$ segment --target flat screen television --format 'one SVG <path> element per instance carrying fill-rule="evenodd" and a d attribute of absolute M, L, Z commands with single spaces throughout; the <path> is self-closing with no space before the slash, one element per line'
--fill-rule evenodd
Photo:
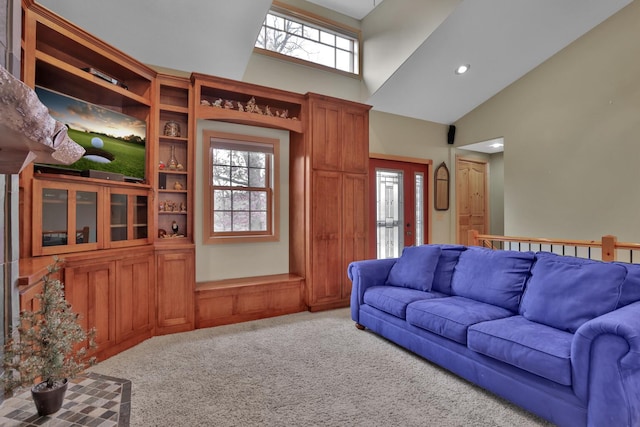
<path fill-rule="evenodd" d="M 41 169 L 54 172 L 89 175 L 84 173 L 91 171 L 101 171 L 114 173 L 122 175 L 126 180 L 135 181 L 143 181 L 145 177 L 146 139 L 146 122 L 130 116 L 42 87 L 36 86 L 35 90 L 40 100 L 49 110 L 51 116 L 67 126 L 69 137 L 84 148 L 86 152 L 84 156 L 73 164 L 65 166 L 40 164 Z"/>

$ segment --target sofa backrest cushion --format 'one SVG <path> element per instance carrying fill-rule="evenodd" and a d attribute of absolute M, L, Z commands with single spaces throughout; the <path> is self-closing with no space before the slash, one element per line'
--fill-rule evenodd
<path fill-rule="evenodd" d="M 534 252 L 524 252 L 501 250 L 495 250 L 478 247 L 470 247 L 465 251 L 461 253 L 452 278 L 452 294 L 499 306 L 517 313 L 520 300 L 534 260 Z"/>
<path fill-rule="evenodd" d="M 573 333 L 584 323 L 598 316 L 614 310 L 617 306 L 620 298 L 622 284 L 626 275 L 626 270 L 623 266 L 611 263 L 545 253 L 538 253 L 532 271 L 532 275 L 525 291 L 520 308 L 520 314 L 527 319 Z"/>
<path fill-rule="evenodd" d="M 435 272 L 441 252 L 440 247 L 433 245 L 416 246 L 405 247 L 401 256 L 396 261 L 389 273 L 386 283 L 387 285 L 398 286 L 425 291 L 431 290 Z"/>
<path fill-rule="evenodd" d="M 634 264 L 618 262 L 616 264 L 622 265 L 628 271 L 622 286 L 621 293 L 617 308 L 627 305 L 640 300 L 640 264 Z"/>
<path fill-rule="evenodd" d="M 432 290 L 446 294 L 451 295 L 451 284 L 454 270 L 460 255 L 466 248 L 466 246 L 460 245 L 444 244 L 440 244 L 441 254 L 436 269 L 433 282 Z"/>

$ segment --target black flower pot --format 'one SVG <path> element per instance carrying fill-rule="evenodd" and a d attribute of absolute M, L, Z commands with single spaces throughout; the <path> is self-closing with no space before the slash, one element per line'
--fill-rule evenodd
<path fill-rule="evenodd" d="M 64 379 L 62 383 L 56 387 L 50 388 L 46 388 L 46 381 L 35 385 L 31 388 L 32 397 L 36 407 L 39 416 L 43 416 L 52 414 L 58 411 L 61 407 L 63 403 L 68 384 L 68 380 Z"/>

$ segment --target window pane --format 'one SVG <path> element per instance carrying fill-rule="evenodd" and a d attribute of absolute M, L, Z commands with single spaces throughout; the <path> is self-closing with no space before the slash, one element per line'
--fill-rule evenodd
<path fill-rule="evenodd" d="M 248 168 L 244 167 L 231 167 L 231 179 L 230 186 L 248 186 Z"/>
<path fill-rule="evenodd" d="M 220 149 L 214 149 L 213 152 L 213 163 L 217 165 L 229 165 L 230 163 L 230 158 L 231 152 L 230 150 Z"/>
<path fill-rule="evenodd" d="M 227 232 L 232 231 L 232 212 L 226 211 L 215 211 L 213 216 L 214 220 L 214 232 Z"/>
<path fill-rule="evenodd" d="M 335 46 L 336 40 L 336 38 L 334 34 L 329 33 L 322 31 L 320 33 L 320 41 L 325 44 L 327 44 L 331 46 Z"/>
<path fill-rule="evenodd" d="M 285 21 L 283 18 L 271 14 L 267 14 L 265 22 L 267 26 L 269 26 L 282 30 L 284 29 L 284 25 Z"/>
<path fill-rule="evenodd" d="M 243 211 L 249 210 L 249 191 L 238 191 L 234 190 L 232 196 L 232 200 L 233 210 L 236 211 L 242 210 Z"/>
<path fill-rule="evenodd" d="M 319 41 L 320 33 L 321 32 L 317 29 L 312 27 L 306 26 L 305 27 L 305 36 L 310 39 L 315 41 Z"/>
<path fill-rule="evenodd" d="M 251 212 L 251 231 L 267 231 L 267 212 Z"/>
<path fill-rule="evenodd" d="M 231 190 L 214 190 L 214 210 L 232 210 L 231 197 Z"/>
<path fill-rule="evenodd" d="M 336 50 L 336 68 L 343 71 L 352 72 L 352 55 L 348 52 L 340 50 Z"/>
<path fill-rule="evenodd" d="M 300 36 L 303 36 L 303 25 L 292 21 L 287 19 L 286 24 L 287 22 L 287 26 L 285 29 L 286 32 Z"/>
<path fill-rule="evenodd" d="M 317 45 L 317 51 L 314 55 L 310 55 L 314 61 L 320 64 L 330 67 L 335 68 L 335 59 L 334 55 L 336 50 L 329 46 L 321 45 Z"/>
<path fill-rule="evenodd" d="M 233 222 L 232 231 L 250 231 L 250 225 L 249 221 L 250 217 L 249 212 L 233 212 L 232 217 L 233 215 Z"/>
<path fill-rule="evenodd" d="M 336 36 L 336 47 L 343 50 L 352 51 L 352 41 L 348 39 L 338 36 Z"/>
<path fill-rule="evenodd" d="M 248 164 L 248 152 L 244 151 L 239 151 L 233 150 L 231 154 L 231 165 L 234 166 L 247 166 Z"/>
<path fill-rule="evenodd" d="M 249 177 L 249 187 L 265 187 L 266 185 L 265 179 L 266 175 L 266 169 L 250 169 L 249 172 L 250 176 Z"/>
<path fill-rule="evenodd" d="M 251 203 L 250 203 L 252 211 L 267 211 L 267 192 L 262 192 L 255 191 L 251 193 Z"/>
<path fill-rule="evenodd" d="M 249 165 L 250 167 L 259 168 L 264 168 L 266 165 L 266 154 L 264 153 L 260 153 L 253 152 L 249 153 Z"/>
<path fill-rule="evenodd" d="M 213 185 L 220 186 L 231 186 L 230 175 L 230 167 L 226 166 L 213 166 Z"/>

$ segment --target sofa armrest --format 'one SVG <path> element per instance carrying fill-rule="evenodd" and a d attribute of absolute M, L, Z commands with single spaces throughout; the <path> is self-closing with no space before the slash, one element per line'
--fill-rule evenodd
<path fill-rule="evenodd" d="M 351 302 L 351 311 L 352 319 L 357 322 L 359 321 L 359 308 L 363 301 L 364 293 L 368 287 L 376 286 L 380 286 L 385 284 L 390 270 L 397 260 L 396 258 L 387 259 L 356 261 L 349 264 L 348 271 L 348 278 L 352 281 Z"/>
<path fill-rule="evenodd" d="M 636 302 L 586 322 L 576 332 L 572 342 L 571 353 L 574 393 L 588 405 L 588 415 L 589 425 L 603 425 L 632 426 L 640 422 L 640 302 Z"/>

